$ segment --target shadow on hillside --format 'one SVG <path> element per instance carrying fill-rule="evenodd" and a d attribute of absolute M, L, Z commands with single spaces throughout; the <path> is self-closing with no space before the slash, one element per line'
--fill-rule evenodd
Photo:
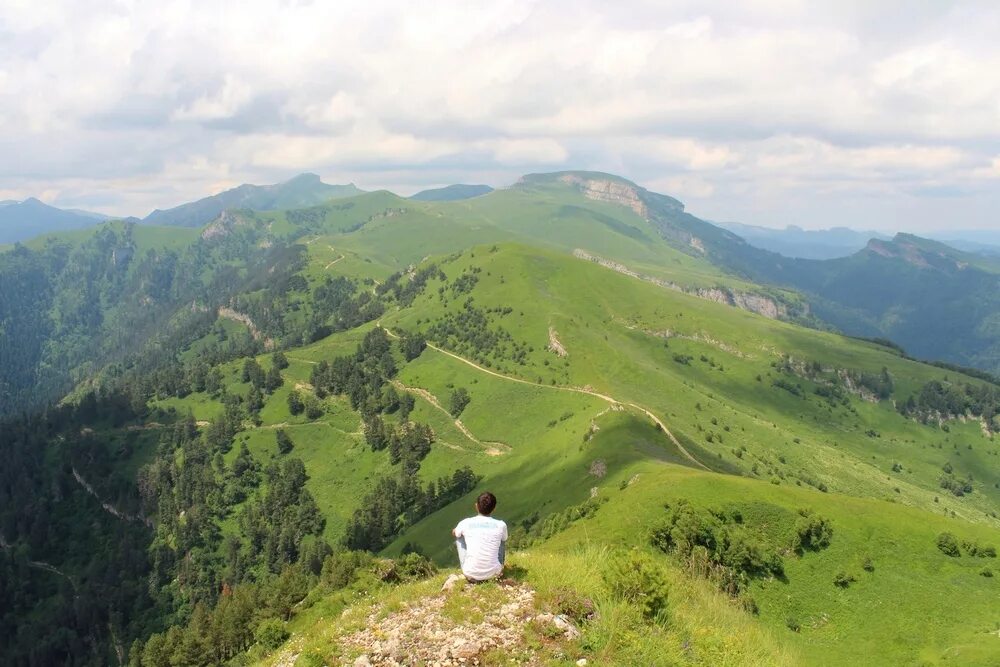
<path fill-rule="evenodd" d="M 683 431 L 674 427 L 670 430 L 677 439 L 691 455 L 713 472 L 738 476 L 744 476 L 742 469 L 720 457 L 717 453 L 713 453 L 700 445 Z M 689 461 L 685 460 L 679 463 L 690 467 L 694 467 Z"/>
<path fill-rule="evenodd" d="M 504 567 L 503 576 L 501 580 L 501 583 L 508 580 L 519 583 L 523 583 L 526 579 L 528 574 L 527 568 L 515 563 L 507 563 Z"/>

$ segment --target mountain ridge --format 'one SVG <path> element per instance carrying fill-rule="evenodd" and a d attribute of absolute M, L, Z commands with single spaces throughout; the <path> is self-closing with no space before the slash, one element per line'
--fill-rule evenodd
<path fill-rule="evenodd" d="M 832 259 L 849 255 L 862 249 L 871 238 L 888 239 L 892 236 L 875 231 L 860 231 L 845 227 L 837 227 L 821 230 L 806 230 L 794 225 L 789 225 L 782 229 L 776 229 L 734 222 L 713 222 L 713 224 L 733 232 L 745 239 L 750 244 L 791 258 L 814 259 Z"/>
<path fill-rule="evenodd" d="M 458 201 L 484 195 L 494 191 L 491 186 L 480 184 L 454 184 L 442 187 L 423 190 L 410 196 L 409 199 L 420 201 Z"/>
<path fill-rule="evenodd" d="M 169 226 L 199 227 L 208 223 L 227 209 L 239 209 L 262 210 L 304 208 L 320 204 L 328 200 L 356 195 L 363 192 L 352 183 L 344 185 L 332 185 L 324 183 L 318 175 L 304 172 L 284 182 L 268 185 L 243 184 L 234 188 L 168 209 L 157 209 L 142 219 L 142 223 Z"/>
<path fill-rule="evenodd" d="M 62 209 L 46 204 L 33 196 L 22 201 L 9 200 L 0 205 L 0 243 L 10 243 L 26 241 L 42 234 L 81 229 L 95 224 L 106 217 L 95 213 Z"/>

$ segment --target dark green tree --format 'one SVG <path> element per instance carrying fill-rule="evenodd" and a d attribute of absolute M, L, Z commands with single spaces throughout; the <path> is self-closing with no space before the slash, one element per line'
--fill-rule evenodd
<path fill-rule="evenodd" d="M 264 382 L 264 388 L 267 393 L 272 393 L 277 389 L 282 386 L 283 380 L 279 369 L 277 365 L 272 365 L 266 374 Z"/>
<path fill-rule="evenodd" d="M 454 417 L 458 417 L 470 403 L 471 398 L 467 390 L 463 387 L 455 388 L 450 397 L 450 404 L 449 411 Z"/>
<path fill-rule="evenodd" d="M 284 429 L 278 429 L 276 432 L 276 444 L 279 455 L 288 454 L 294 448 L 294 444 L 290 437 Z"/>
<path fill-rule="evenodd" d="M 402 354 L 407 361 L 411 361 L 419 357 L 427 345 L 425 337 L 419 332 L 412 333 L 408 332 L 403 332 L 399 344 Z"/>
<path fill-rule="evenodd" d="M 263 388 L 265 379 L 265 372 L 258 362 L 253 358 L 249 358 L 244 363 L 242 370 L 241 378 L 243 382 L 247 382 L 256 387 Z"/>
<path fill-rule="evenodd" d="M 290 412 L 293 416 L 301 414 L 305 409 L 305 404 L 302 399 L 302 397 L 298 390 L 293 390 L 289 392 L 287 400 L 288 407 Z"/>

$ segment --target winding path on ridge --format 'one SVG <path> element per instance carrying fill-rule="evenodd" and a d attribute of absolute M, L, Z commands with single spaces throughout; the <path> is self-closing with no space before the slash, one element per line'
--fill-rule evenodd
<path fill-rule="evenodd" d="M 489 375 L 505 380 L 535 387 L 588 395 L 598 398 L 607 402 L 611 405 L 625 405 L 640 411 L 650 418 L 688 460 L 701 469 L 710 470 L 688 451 L 657 416 L 649 410 L 635 403 L 620 401 L 611 396 L 587 389 L 582 388 L 540 384 L 512 376 L 505 375 L 484 367 L 466 358 L 428 342 L 426 346 Z M 399 337 L 390 329 L 383 327 L 390 337 L 398 339 Z"/>
<path fill-rule="evenodd" d="M 345 255 L 341 253 L 337 258 L 329 262 L 324 268 L 324 270 L 328 270 L 332 266 L 345 258 Z M 328 246 L 330 250 L 336 252 L 336 251 L 332 245 Z"/>
<path fill-rule="evenodd" d="M 476 437 L 460 419 L 455 417 L 442 406 L 435 395 L 425 389 L 417 387 L 410 387 L 398 381 L 393 381 L 392 384 L 399 389 L 416 393 L 433 407 L 444 414 L 448 419 L 453 420 L 455 427 L 460 431 L 471 441 L 485 448 L 485 452 L 491 456 L 498 456 L 511 450 L 511 446 L 499 441 L 483 441 Z"/>

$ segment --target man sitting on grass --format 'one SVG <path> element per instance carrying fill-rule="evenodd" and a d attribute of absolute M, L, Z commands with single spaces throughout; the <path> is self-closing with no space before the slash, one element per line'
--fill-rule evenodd
<path fill-rule="evenodd" d="M 468 581 L 472 583 L 477 583 L 497 577 L 503 572 L 505 556 L 505 544 L 508 538 L 508 531 L 505 522 L 490 517 L 496 506 L 497 499 L 491 492 L 484 492 L 477 499 L 475 505 L 478 515 L 461 520 L 452 532 L 457 539 L 456 544 L 462 571 Z"/>

